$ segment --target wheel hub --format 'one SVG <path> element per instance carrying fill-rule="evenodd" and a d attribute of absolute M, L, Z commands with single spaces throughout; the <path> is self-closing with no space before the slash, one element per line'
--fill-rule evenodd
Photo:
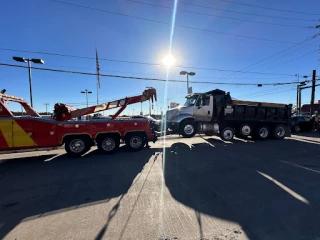
<path fill-rule="evenodd" d="M 194 126 L 191 124 L 187 124 L 184 128 L 184 130 L 185 134 L 189 135 L 193 134 L 194 130 Z"/>
<path fill-rule="evenodd" d="M 250 134 L 251 132 L 251 128 L 248 126 L 246 125 L 242 127 L 242 134 L 246 136 Z"/>
<path fill-rule="evenodd" d="M 115 147 L 115 141 L 113 139 L 109 138 L 108 138 L 104 140 L 103 139 L 102 146 L 103 150 L 108 151 L 112 151 Z"/>
<path fill-rule="evenodd" d="M 224 131 L 223 135 L 226 140 L 231 140 L 233 136 L 233 132 L 231 130 L 228 130 Z"/>
<path fill-rule="evenodd" d="M 75 139 L 71 141 L 69 145 L 70 146 L 70 150 L 75 153 L 79 153 L 84 150 L 85 146 L 85 144 L 82 140 L 78 139 Z"/>
<path fill-rule="evenodd" d="M 283 137 L 285 133 L 285 130 L 281 127 L 280 126 L 277 130 L 277 134 L 279 137 Z"/>
<path fill-rule="evenodd" d="M 135 148 L 139 148 L 141 146 L 142 142 L 141 138 L 139 137 L 133 137 L 130 139 L 130 143 L 131 147 Z"/>
<path fill-rule="evenodd" d="M 261 128 L 259 131 L 259 133 L 260 137 L 265 138 L 266 138 L 268 134 L 268 130 L 265 128 Z"/>

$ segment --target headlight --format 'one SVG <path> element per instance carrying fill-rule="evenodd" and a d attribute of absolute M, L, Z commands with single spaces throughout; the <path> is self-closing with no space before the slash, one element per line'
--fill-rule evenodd
<path fill-rule="evenodd" d="M 162 123 L 159 121 L 154 121 L 155 126 L 156 125 L 160 125 Z"/>

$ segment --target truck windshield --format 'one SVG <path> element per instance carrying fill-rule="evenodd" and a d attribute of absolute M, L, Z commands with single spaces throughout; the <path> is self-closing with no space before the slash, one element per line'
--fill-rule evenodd
<path fill-rule="evenodd" d="M 198 95 L 194 95 L 186 98 L 186 102 L 185 102 L 184 106 L 194 106 L 198 98 Z"/>

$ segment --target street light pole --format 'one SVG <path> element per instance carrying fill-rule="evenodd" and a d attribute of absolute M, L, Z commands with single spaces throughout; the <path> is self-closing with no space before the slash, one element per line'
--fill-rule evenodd
<path fill-rule="evenodd" d="M 192 72 L 182 71 L 181 70 L 180 75 L 187 75 L 187 94 L 192 93 L 192 91 L 189 87 L 189 75 L 192 76 L 196 75 L 195 74 L 195 72 Z"/>
<path fill-rule="evenodd" d="M 29 83 L 30 99 L 30 103 L 32 108 L 33 106 L 32 89 L 32 80 L 31 69 L 31 65 L 30 61 L 31 62 L 38 64 L 44 64 L 44 61 L 41 59 L 29 59 L 21 57 L 13 57 L 14 60 L 20 62 L 27 62 L 28 66 L 29 79 Z"/>
<path fill-rule="evenodd" d="M 33 103 L 32 92 L 32 79 L 31 70 L 31 66 L 30 59 L 27 59 L 28 67 L 29 79 L 29 83 L 30 99 L 31 107 L 33 107 Z"/>
<path fill-rule="evenodd" d="M 48 115 L 48 111 L 47 108 L 49 104 L 50 103 L 46 103 L 43 105 L 46 105 L 46 115 Z"/>
<path fill-rule="evenodd" d="M 86 94 L 86 102 L 88 108 L 88 94 L 92 94 L 92 92 L 87 90 L 86 88 L 85 91 L 81 91 L 81 93 Z"/>

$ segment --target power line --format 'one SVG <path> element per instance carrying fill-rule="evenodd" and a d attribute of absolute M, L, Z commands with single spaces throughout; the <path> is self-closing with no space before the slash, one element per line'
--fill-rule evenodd
<path fill-rule="evenodd" d="M 230 10 L 220 8 L 210 7 L 212 6 L 207 6 L 196 4 L 194 4 L 179 0 L 179 2 L 184 4 L 185 5 L 193 6 L 208 9 L 212 9 L 221 11 L 234 13 L 248 15 L 263 17 L 278 19 L 294 20 L 301 21 L 313 22 L 317 22 L 319 20 L 311 20 L 298 18 L 294 18 L 284 17 L 274 16 L 259 14 L 251 13 L 247 12 L 243 12 Z M 166 0 L 171 2 L 173 1 L 171 0 Z"/>
<path fill-rule="evenodd" d="M 190 83 L 199 84 L 207 84 L 226 85 L 247 86 L 256 86 L 259 84 L 265 85 L 267 86 L 271 85 L 275 86 L 280 85 L 287 85 L 296 84 L 300 83 L 298 81 L 290 82 L 268 83 L 234 83 L 218 82 L 196 81 L 189 81 Z M 172 82 L 179 82 L 186 83 L 186 81 L 184 80 L 171 80 L 155 78 L 136 77 L 132 76 L 125 76 L 106 74 L 100 74 L 101 77 L 108 77 L 117 78 L 128 79 L 141 80 L 154 81 L 167 82 L 165 81 Z M 85 72 L 81 72 L 68 70 L 56 69 L 47 68 L 31 67 L 31 69 L 38 70 L 56 72 L 75 74 L 94 76 L 97 76 L 97 73 Z M 29 67 L 25 66 L 10 64 L 0 63 L 0 66 L 14 67 L 23 68 L 27 68 Z M 312 80 L 308 80 L 305 82 L 309 82 Z"/>
<path fill-rule="evenodd" d="M 237 70 L 226 69 L 210 68 L 201 67 L 189 66 L 183 66 L 179 65 L 177 66 L 172 66 L 170 67 L 179 68 L 186 68 L 204 70 L 216 71 L 225 72 L 235 72 L 248 73 L 266 75 L 291 76 L 295 76 L 291 74 L 277 73 L 273 73 L 253 72 Z M 62 57 L 81 58 L 90 59 L 94 59 L 96 58 L 90 57 L 80 56 L 61 54 L 57 53 L 39 52 L 33 51 L 19 50 L 7 48 L 0 48 L 0 50 L 11 51 L 23 52 L 40 54 L 58 56 Z M 167 67 L 166 65 L 162 64 L 155 63 L 139 62 L 132 61 L 116 60 L 109 59 L 103 58 L 99 58 L 99 60 L 104 60 L 109 61 L 126 63 L 133 64 L 141 64 L 145 65 L 158 66 Z"/>
<path fill-rule="evenodd" d="M 256 62 L 248 66 L 241 69 L 239 70 L 241 71 L 251 68 L 254 66 L 255 66 L 261 63 L 271 59 L 277 56 L 282 53 L 286 52 L 286 51 L 296 47 L 296 44 L 295 46 L 291 46 L 285 49 L 270 56 Z M 229 75 L 224 78 L 226 79 L 230 79 L 229 77 L 234 75 L 238 73 L 233 73 L 229 74 Z M 288 54 L 283 54 L 285 55 L 282 55 L 274 59 L 277 59 L 286 55 Z M 301 44 L 305 42 L 309 40 L 304 40 L 299 43 Z M 297 49 L 290 52 L 291 53 L 297 50 Z M 300 47 L 299 49 L 301 49 Z"/>
<path fill-rule="evenodd" d="M 114 73 L 118 73 L 135 74 L 140 75 L 145 74 L 149 75 L 156 76 L 166 77 L 166 74 L 158 74 L 150 73 L 132 72 L 123 71 L 107 70 L 100 70 L 100 72 L 105 73 L 113 72 Z M 76 69 L 87 70 L 97 70 L 94 68 L 87 68 L 77 67 L 64 65 L 46 64 L 48 63 L 44 64 L 47 66 L 60 67 Z M 196 76 L 197 79 L 212 79 L 221 80 L 225 78 L 210 77 Z M 255 77 L 251 78 L 245 78 L 247 79 L 264 80 L 269 79 L 273 79 L 274 81 L 274 77 L 270 78 L 272 77 L 267 78 L 265 77 L 260 78 L 262 77 L 256 78 L 258 77 Z M 15 62 L 14 60 L 2 59 L 0 59 L 0 61 L 9 62 L 7 63 Z M 277 76 L 277 79 L 282 78 L 290 78 L 294 75 L 290 76 L 292 75 L 288 76 Z M 244 78 L 232 78 L 230 79 L 237 80 L 242 79 Z M 180 75 L 174 75 L 170 74 L 171 76 L 180 77 Z"/>
<path fill-rule="evenodd" d="M 293 61 L 301 58 L 316 52 L 318 51 L 316 50 L 309 52 L 299 56 L 295 58 L 291 59 L 288 60 L 278 64 L 271 67 L 263 68 L 262 71 L 268 70 L 279 66 Z M 243 79 L 246 79 L 246 77 L 243 77 L 237 80 Z M 286 54 L 277 58 L 274 59 L 277 59 L 286 55 L 288 54 Z"/>
<path fill-rule="evenodd" d="M 212 33 L 225 35 L 243 38 L 250 39 L 272 42 L 283 43 L 297 45 L 298 43 L 286 41 L 270 39 L 242 35 L 229 33 L 219 31 L 203 29 L 201 28 L 193 27 L 179 24 L 175 24 L 175 27 L 185 28 L 186 29 L 190 29 L 203 32 L 207 32 Z M 70 3 L 58 0 L 49 0 L 51 1 L 60 3 L 77 7 L 82 8 L 88 9 L 90 10 L 104 12 L 110 14 L 118 15 L 120 16 L 133 18 L 146 21 L 151 22 L 168 25 L 172 25 L 171 24 L 170 22 L 164 22 L 147 18 L 133 16 L 133 15 L 119 13 L 91 7 L 81 5 L 72 3 Z M 307 45 L 311 45 L 309 44 L 304 44 Z"/>
<path fill-rule="evenodd" d="M 236 2 L 237 1 L 225 0 L 219 0 L 222 1 L 228 2 L 240 5 L 248 6 L 258 8 L 271 10 L 285 12 L 296 13 L 308 15 L 315 15 L 319 16 L 320 14 L 312 13 L 302 12 L 289 10 L 285 9 L 281 9 L 268 7 L 261 6 L 249 4 Z"/>
<path fill-rule="evenodd" d="M 252 98 L 259 97 L 267 95 L 271 95 L 284 92 L 296 90 L 297 89 L 292 88 L 290 89 L 284 90 L 271 93 L 262 94 L 262 95 L 253 96 Z"/>
<path fill-rule="evenodd" d="M 287 63 L 301 58 L 311 54 L 317 52 L 317 50 L 314 50 L 314 51 L 306 53 L 306 54 L 301 55 L 297 57 L 286 61 L 281 63 L 274 66 L 263 69 L 264 70 L 266 70 L 274 68 Z"/>
<path fill-rule="evenodd" d="M 244 94 L 236 97 L 240 99 L 245 99 L 249 97 L 253 97 L 262 95 L 270 93 L 281 90 L 288 89 L 288 88 L 287 84 L 286 86 L 274 87 L 260 91 L 249 93 Z M 290 86 L 290 90 L 291 88 L 293 86 Z"/>
<path fill-rule="evenodd" d="M 178 11 L 201 15 L 205 16 L 221 18 L 226 19 L 242 21 L 255 23 L 271 25 L 283 26 L 287 27 L 306 28 L 310 28 L 305 26 L 292 25 L 276 23 L 265 22 L 261 21 L 250 20 L 238 18 L 215 15 L 198 12 L 193 11 L 185 10 L 178 9 Z M 147 5 L 164 9 L 171 10 L 171 7 L 168 7 L 154 4 L 150 3 L 142 2 L 134 0 L 127 0 L 127 1 L 135 3 Z"/>

